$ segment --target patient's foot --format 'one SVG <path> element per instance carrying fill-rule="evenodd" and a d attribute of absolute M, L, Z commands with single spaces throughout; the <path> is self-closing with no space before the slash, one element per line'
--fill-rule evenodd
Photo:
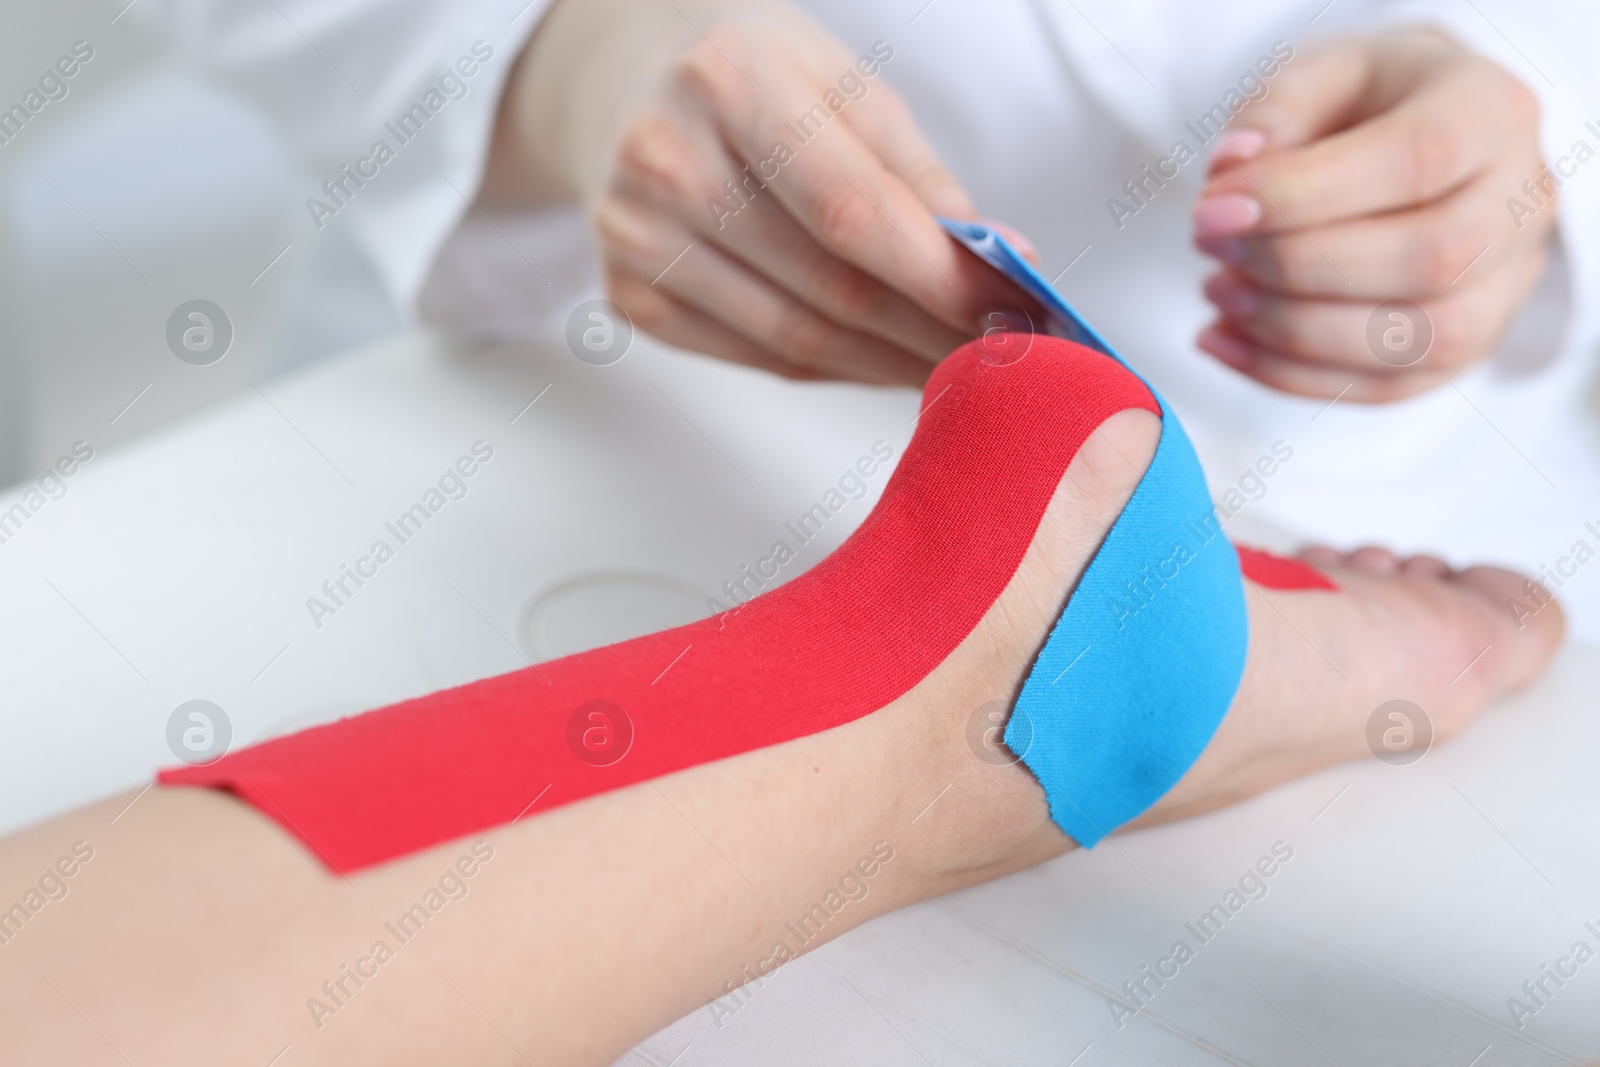
<path fill-rule="evenodd" d="M 1460 731 L 1488 701 L 1534 680 L 1548 663 L 1562 635 L 1563 619 L 1555 605 L 1519 620 L 1506 605 L 1513 597 L 1528 603 L 1523 577 L 1487 566 L 1457 572 L 1426 556 L 1401 561 L 1383 550 L 1367 548 L 1347 555 L 1315 548 L 1301 557 L 1338 583 L 1338 592 L 1273 590 L 1247 582 L 1250 641 L 1245 675 L 1228 713 L 1207 750 L 1174 789 L 1135 825 L 1172 820 L 1214 809 L 1320 767 L 1368 755 L 1368 719 L 1379 706 L 1393 699 L 1411 700 L 1429 717 L 1435 743 Z M 990 733 L 988 747 L 971 745 L 987 722 L 973 729 L 972 716 L 989 701 L 1014 699 L 1069 590 L 1138 482 L 1156 447 L 1160 421 L 1145 411 L 1127 411 L 1113 417 L 1084 445 L 1063 479 L 1022 566 L 982 623 L 933 675 L 885 711 L 886 715 L 941 716 L 945 726 L 929 743 L 930 791 L 940 775 L 955 783 L 938 805 L 948 829 L 937 857 L 951 886 L 973 882 L 1028 865 L 1071 846 L 1048 819 L 1042 790 L 1022 763 L 1011 764 Z"/>
<path fill-rule="evenodd" d="M 717 1026 L 749 997 L 730 990 L 894 906 L 1035 863 L 1068 848 L 1031 774 L 983 745 L 985 704 L 1008 707 L 1067 595 L 1152 459 L 1161 426 L 1141 407 L 1111 416 L 1079 447 L 1009 582 L 972 631 L 907 693 L 842 724 L 512 818 L 550 777 L 512 776 L 527 792 L 462 837 L 410 847 L 405 820 L 349 821 L 350 809 L 375 802 L 388 815 L 415 792 L 424 818 L 456 800 L 440 775 L 491 745 L 504 749 L 527 707 L 508 700 L 494 730 L 469 735 L 471 707 L 424 740 L 428 777 L 406 778 L 395 745 L 305 761 L 341 788 L 322 829 L 343 832 L 349 854 L 390 859 L 340 879 L 278 826 L 293 776 L 251 779 L 261 810 L 209 790 L 159 789 L 117 797 L 0 840 L 0 884 L 23 888 L 58 861 L 64 842 L 89 843 L 95 860 L 63 903 L 9 931 L 0 976 L 0 1062 L 81 1063 L 113 1046 L 137 1063 L 265 1062 L 290 1043 L 295 1064 L 520 1062 L 536 1049 L 541 1063 L 610 1064 L 636 1041 L 718 996 Z M 1209 749 L 1148 819 L 1174 818 L 1210 808 L 1313 768 L 1364 754 L 1367 718 L 1385 700 L 1407 698 L 1425 709 L 1440 737 L 1457 730 L 1484 702 L 1538 674 L 1561 635 L 1559 611 L 1547 607 L 1518 626 L 1503 599 L 1524 593 L 1520 580 L 1500 570 L 1451 574 L 1427 559 L 1403 564 L 1370 549 L 1348 558 L 1310 553 L 1342 586 L 1340 593 L 1248 591 L 1251 637 L 1243 685 Z M 925 476 L 914 519 L 894 529 L 900 547 L 931 528 L 932 503 L 956 493 L 985 494 L 980 513 L 1004 502 L 988 472 L 1059 435 L 1065 399 L 1032 390 L 998 396 L 1000 416 L 976 438 L 998 454 L 963 478 Z M 684 690 L 694 699 L 741 682 L 770 686 L 774 665 L 758 660 Z M 922 420 L 946 418 L 933 448 L 980 411 L 958 411 L 956 389 Z M 947 556 L 930 554 L 894 578 L 957 580 Z M 997 523 L 958 525 L 993 555 Z M 886 622 L 903 636 L 940 620 L 910 613 Z M 381 770 L 367 795 L 350 784 L 361 759 Z M 1020 443 L 1007 423 L 1031 415 L 1036 433 Z M 358 838 L 368 824 L 391 834 L 379 847 Z M 758 698 L 737 709 L 747 719 L 764 713 Z M 856 570 L 853 600 L 873 573 Z"/>
<path fill-rule="evenodd" d="M 1412 702 L 1427 716 L 1435 743 L 1458 734 L 1489 701 L 1534 681 L 1548 664 L 1565 630 L 1560 609 L 1553 604 L 1520 620 L 1507 604 L 1529 600 L 1524 577 L 1499 567 L 1477 566 L 1458 572 L 1430 556 L 1399 559 L 1384 549 L 1364 548 L 1346 555 L 1318 547 L 1300 555 L 1340 585 L 1338 594 L 1277 592 L 1249 586 L 1251 641 L 1244 681 L 1218 734 L 1197 764 L 1152 814 L 1155 821 L 1194 814 L 1245 797 L 1291 777 L 1370 753 L 1368 721 L 1381 704 L 1398 699 Z"/>

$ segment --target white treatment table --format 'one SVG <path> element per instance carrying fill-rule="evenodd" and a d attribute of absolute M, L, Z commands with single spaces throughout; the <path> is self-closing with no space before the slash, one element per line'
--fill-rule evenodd
<path fill-rule="evenodd" d="M 0 831 L 143 782 L 168 763 L 167 719 L 181 702 L 206 698 L 225 710 L 236 745 L 705 614 L 705 599 L 757 558 L 877 440 L 902 450 L 918 405 L 912 392 L 794 384 L 664 350 L 639 337 L 624 360 L 606 368 L 579 363 L 559 339 L 525 350 L 459 351 L 422 335 L 400 337 L 288 380 L 269 382 L 199 419 L 88 463 L 0 549 L 0 675 L 4 680 Z M 1533 1065 L 1600 1061 L 1600 959 L 1588 963 L 1518 1030 L 1506 1003 L 1581 938 L 1599 950 L 1600 852 L 1600 719 L 1600 652 L 1569 646 L 1540 686 L 1491 712 L 1463 738 L 1403 768 L 1371 760 L 1334 768 L 1212 817 L 1123 837 L 1004 880 L 885 916 L 781 970 L 733 1014 L 698 1010 L 623 1057 L 629 1064 L 973 1064 Z M 319 629 L 305 605 L 479 439 L 496 450 L 461 500 L 450 502 Z M 1281 841 L 1294 850 L 1261 899 L 1246 906 L 1119 1029 L 1107 998 L 1163 956 L 1257 859 Z M 875 476 L 868 498 L 847 504 L 791 570 L 817 562 L 864 516 L 887 476 Z"/>

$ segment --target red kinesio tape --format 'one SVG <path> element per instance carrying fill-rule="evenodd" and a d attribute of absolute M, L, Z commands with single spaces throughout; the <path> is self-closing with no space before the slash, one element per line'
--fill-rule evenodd
<path fill-rule="evenodd" d="M 1241 570 L 1245 577 L 1259 585 L 1280 590 L 1314 590 L 1337 591 L 1338 587 L 1326 577 L 1307 564 L 1297 559 L 1282 557 L 1260 550 L 1236 544 L 1235 548 L 1239 558 Z"/>
<path fill-rule="evenodd" d="M 414 699 L 256 745 L 204 766 L 165 770 L 159 782 L 229 789 L 298 837 L 331 868 L 345 873 L 613 789 L 824 730 L 863 717 L 902 696 L 953 652 L 995 602 L 1014 574 L 1065 471 L 1087 436 L 1114 413 L 1135 408 L 1161 415 L 1147 387 L 1117 362 L 1084 347 L 1041 335 L 1022 359 L 987 360 L 983 341 L 969 343 L 938 366 L 928 384 L 918 428 L 875 508 L 839 550 L 784 585 L 709 619 Z M 1301 564 L 1241 548 L 1241 560 L 1252 579 L 1281 588 L 1328 588 L 1326 581 Z"/>

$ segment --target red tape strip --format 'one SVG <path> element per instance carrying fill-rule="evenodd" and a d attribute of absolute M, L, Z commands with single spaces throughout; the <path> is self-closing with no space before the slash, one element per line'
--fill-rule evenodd
<path fill-rule="evenodd" d="M 1133 407 L 1161 415 L 1146 386 L 1114 360 L 1075 344 L 1039 336 L 1021 359 L 1008 352 L 1003 366 L 980 341 L 967 344 L 939 366 L 927 387 L 918 430 L 876 507 L 844 545 L 809 571 L 738 608 L 703 621 L 426 696 L 250 747 L 206 766 L 163 770 L 160 783 L 230 789 L 305 842 L 332 869 L 348 872 L 578 799 L 850 722 L 898 699 L 950 654 L 992 606 L 1015 572 L 1068 465 L 1087 436 L 1111 415 Z M 1241 560 L 1253 579 L 1278 588 L 1331 587 L 1305 565 L 1241 548 Z"/>
<path fill-rule="evenodd" d="M 1315 590 L 1338 591 L 1338 586 L 1311 566 L 1297 559 L 1278 556 L 1265 551 L 1235 544 L 1242 572 L 1249 580 L 1268 588 L 1283 590 Z"/>

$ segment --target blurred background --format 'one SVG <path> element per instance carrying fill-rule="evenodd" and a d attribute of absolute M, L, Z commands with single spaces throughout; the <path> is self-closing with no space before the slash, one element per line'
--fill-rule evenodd
<path fill-rule="evenodd" d="M 68 80 L 66 96 L 49 102 L 0 148 L 0 487 L 30 477 L 83 438 L 98 450 L 118 445 L 258 383 L 400 327 L 401 315 L 346 228 L 328 227 L 307 241 L 303 199 L 315 181 L 302 171 L 277 132 L 256 106 L 177 56 L 144 26 L 129 0 L 3 0 L 0 4 L 0 110 L 18 103 L 77 41 L 87 42 L 94 55 Z M 226 313 L 234 334 L 226 359 L 205 368 L 175 360 L 167 344 L 167 321 L 180 304 L 207 299 Z"/>

